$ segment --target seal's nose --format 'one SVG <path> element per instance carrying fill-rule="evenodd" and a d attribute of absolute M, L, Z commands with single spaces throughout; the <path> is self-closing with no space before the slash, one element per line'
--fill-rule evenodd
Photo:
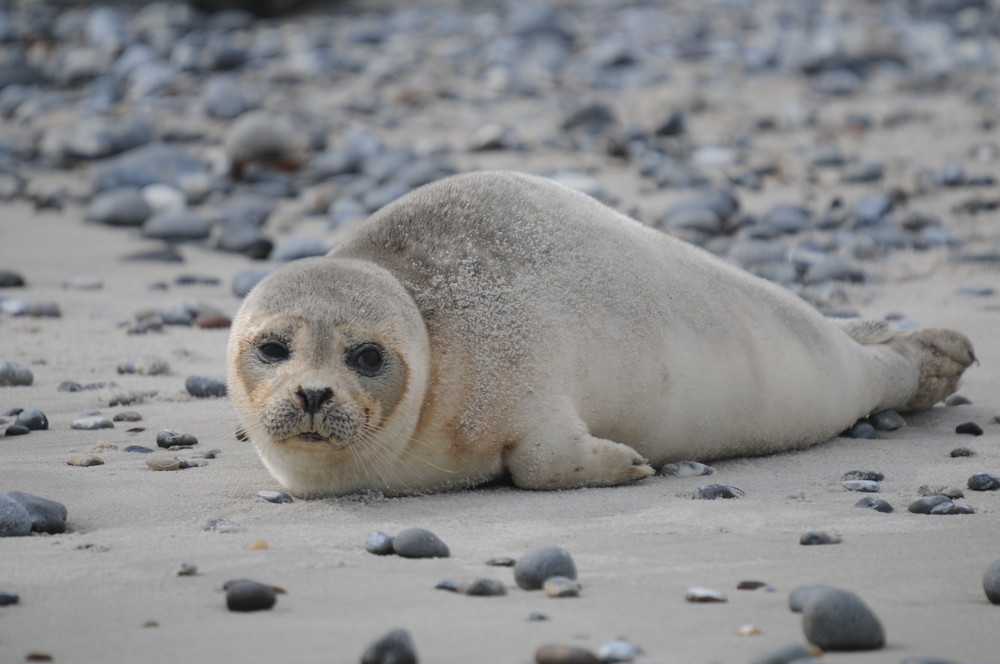
<path fill-rule="evenodd" d="M 333 393 L 330 388 L 316 389 L 306 389 L 299 387 L 296 392 L 299 406 L 302 410 L 308 414 L 316 414 L 322 406 L 333 397 Z"/>

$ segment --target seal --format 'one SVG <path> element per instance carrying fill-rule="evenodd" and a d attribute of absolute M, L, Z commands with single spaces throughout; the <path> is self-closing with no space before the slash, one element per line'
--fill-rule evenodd
<path fill-rule="evenodd" d="M 229 390 L 244 426 L 267 468 L 288 491 L 303 497 L 335 496 L 371 489 L 397 496 L 472 486 L 509 474 L 514 484 L 529 490 L 614 485 L 648 477 L 660 464 L 690 458 L 706 460 L 803 448 L 831 438 L 873 411 L 926 409 L 955 390 L 962 372 L 975 360 L 971 342 L 961 333 L 943 329 L 897 330 L 884 321 L 832 321 L 783 288 L 746 273 L 700 249 L 649 228 L 584 195 L 544 178 L 509 172 L 481 172 L 450 177 L 419 188 L 375 213 L 349 238 L 325 256 L 295 261 L 269 275 L 249 293 L 234 321 L 228 349 Z"/>

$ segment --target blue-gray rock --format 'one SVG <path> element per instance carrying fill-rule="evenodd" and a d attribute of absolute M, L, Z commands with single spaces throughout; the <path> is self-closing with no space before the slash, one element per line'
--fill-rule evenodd
<path fill-rule="evenodd" d="M 867 419 L 870 424 L 877 430 L 882 431 L 892 431 L 897 430 L 906 426 L 906 420 L 894 410 L 883 410 L 870 415 Z"/>
<path fill-rule="evenodd" d="M 256 492 L 256 496 L 266 501 L 277 504 L 291 503 L 295 501 L 289 494 L 283 491 L 267 490 L 260 490 Z"/>
<path fill-rule="evenodd" d="M 860 480 L 864 480 L 876 482 L 881 482 L 885 480 L 885 475 L 879 471 L 859 470 L 852 470 L 847 472 L 841 477 L 841 481 Z"/>
<path fill-rule="evenodd" d="M 198 398 L 219 397 L 226 396 L 227 390 L 225 383 L 211 378 L 198 376 L 189 376 L 185 382 L 185 388 L 189 394 Z"/>
<path fill-rule="evenodd" d="M 760 220 L 760 225 L 772 228 L 779 233 L 788 234 L 797 234 L 806 229 L 811 219 L 811 213 L 805 207 L 788 205 L 778 205 L 769 210 Z"/>
<path fill-rule="evenodd" d="M 960 394 L 955 393 L 947 397 L 944 402 L 946 406 L 952 407 L 964 405 L 972 405 L 972 400 Z"/>
<path fill-rule="evenodd" d="M 152 453 L 156 450 L 144 446 L 136 445 L 130 445 L 123 449 L 124 452 L 146 454 Z"/>
<path fill-rule="evenodd" d="M 270 609 L 276 604 L 277 594 L 275 589 L 270 586 L 255 581 L 244 579 L 228 581 L 224 586 L 227 607 L 230 611 L 247 612 Z"/>
<path fill-rule="evenodd" d="M 116 371 L 120 374 L 161 375 L 169 374 L 170 370 L 168 363 L 160 358 L 153 356 L 144 356 L 127 360 L 119 364 Z"/>
<path fill-rule="evenodd" d="M 693 495 L 693 499 L 709 500 L 724 499 L 732 499 L 744 497 L 746 495 L 744 491 L 736 487 L 720 484 L 712 484 L 697 487 Z"/>
<path fill-rule="evenodd" d="M 18 414 L 14 424 L 23 426 L 33 431 L 42 430 L 47 430 L 49 427 L 48 419 L 42 411 L 35 409 L 25 409 Z"/>
<path fill-rule="evenodd" d="M 644 654 L 643 649 L 635 643 L 622 639 L 616 639 L 616 640 L 604 643 L 598 651 L 598 656 L 601 662 L 605 664 L 610 664 L 632 662 Z"/>
<path fill-rule="evenodd" d="M 850 480 L 842 481 L 842 486 L 846 489 L 852 491 L 874 493 L 880 491 L 880 486 L 879 482 L 868 480 L 859 480 Z"/>
<path fill-rule="evenodd" d="M 0 270 L 0 288 L 23 287 L 25 286 L 25 281 L 22 275 L 13 271 L 5 270 Z"/>
<path fill-rule="evenodd" d="M 178 148 L 154 142 L 97 162 L 92 172 L 95 189 L 101 191 L 124 186 L 143 187 L 159 182 L 179 187 L 185 176 L 204 176 L 208 171 L 202 162 Z"/>
<path fill-rule="evenodd" d="M 728 190 L 716 188 L 712 188 L 691 199 L 682 202 L 671 207 L 667 212 L 664 219 L 666 227 L 671 228 L 677 227 L 702 229 L 712 233 L 724 229 L 740 210 L 739 200 Z M 700 214 L 704 221 L 694 223 Z M 705 211 L 714 212 L 714 217 L 707 215 Z"/>
<path fill-rule="evenodd" d="M 94 415 L 74 420 L 69 427 L 76 430 L 94 430 L 114 428 L 114 425 L 112 421 L 100 415 Z"/>
<path fill-rule="evenodd" d="M 11 425 L 5 430 L 4 435 L 8 437 L 18 436 L 25 435 L 30 433 L 30 429 L 21 425 Z"/>
<path fill-rule="evenodd" d="M 885 643 L 885 633 L 881 622 L 872 610 L 855 593 L 835 588 L 828 588 L 811 593 L 802 610 L 803 619 L 802 624 L 807 641 L 826 651 L 848 651 L 881 649 Z"/>
<path fill-rule="evenodd" d="M 18 604 L 21 597 L 16 593 L 4 591 L 0 591 L 0 606 L 6 606 Z"/>
<path fill-rule="evenodd" d="M 871 183 L 880 181 L 884 175 L 884 165 L 880 162 L 866 162 L 849 169 L 844 172 L 841 178 L 841 182 L 849 184 Z"/>
<path fill-rule="evenodd" d="M 852 211 L 852 216 L 857 223 L 862 226 L 876 226 L 882 224 L 885 218 L 895 208 L 895 203 L 894 199 L 890 194 L 884 193 L 877 193 L 863 199 L 856 204 Z"/>
<path fill-rule="evenodd" d="M 112 156 L 149 143 L 154 139 L 154 129 L 152 124 L 141 119 L 140 118 L 97 118 L 86 121 L 79 126 L 70 138 L 67 149 L 72 156 L 79 159 L 99 159 Z"/>
<path fill-rule="evenodd" d="M 956 426 L 955 433 L 977 436 L 983 435 L 984 431 L 976 422 L 967 422 Z"/>
<path fill-rule="evenodd" d="M 892 505 L 883 499 L 872 496 L 868 496 L 858 501 L 855 505 L 855 507 L 872 509 L 879 512 L 886 513 L 891 513 L 895 511 Z"/>
<path fill-rule="evenodd" d="M 806 155 L 807 160 L 811 166 L 820 167 L 836 167 L 843 166 L 847 161 L 840 148 L 836 143 L 830 142 L 824 142 L 810 149 Z"/>
<path fill-rule="evenodd" d="M 800 545 L 807 546 L 840 544 L 842 540 L 840 537 L 834 534 L 818 531 L 809 531 L 800 536 Z"/>
<path fill-rule="evenodd" d="M 28 535 L 32 528 L 32 519 L 29 513 L 20 502 L 5 493 L 0 493 L 0 537 L 23 536 Z"/>
<path fill-rule="evenodd" d="M 577 576 L 576 566 L 571 556 L 566 550 L 559 547 L 550 546 L 534 550 L 521 557 L 517 562 L 514 568 L 514 576 L 516 584 L 521 588 L 527 590 L 537 590 L 542 588 L 546 580 L 554 576 L 561 576 L 576 580 Z"/>
<path fill-rule="evenodd" d="M 450 556 L 450 551 L 447 545 L 432 532 L 422 528 L 411 528 L 402 531 L 395 536 L 392 543 L 394 552 L 401 557 L 410 558 L 446 558 Z"/>
<path fill-rule="evenodd" d="M 836 254 L 826 254 L 810 265 L 803 278 L 803 282 L 807 284 L 818 284 L 829 280 L 856 283 L 866 281 L 866 273 L 860 268 L 851 264 L 844 258 Z"/>
<path fill-rule="evenodd" d="M 1000 476 L 989 472 L 981 472 L 970 477 L 967 482 L 968 489 L 977 491 L 993 491 L 1000 490 Z"/>
<path fill-rule="evenodd" d="M 169 448 L 175 446 L 192 446 L 198 444 L 198 439 L 191 434 L 185 433 L 180 433 L 168 430 L 162 430 L 157 433 L 156 440 L 158 447 L 165 448 Z"/>
<path fill-rule="evenodd" d="M 794 643 L 759 655 L 751 660 L 749 664 L 791 664 L 801 660 L 809 662 L 821 654 L 818 650 L 805 644 Z"/>
<path fill-rule="evenodd" d="M 939 505 L 952 502 L 947 496 L 937 494 L 923 497 L 915 501 L 908 506 L 908 511 L 912 513 L 921 514 L 930 514 L 933 509 Z"/>
<path fill-rule="evenodd" d="M 376 555 L 389 555 L 394 553 L 393 542 L 394 538 L 386 533 L 377 531 L 370 534 L 366 539 L 365 550 Z"/>
<path fill-rule="evenodd" d="M 856 423 L 855 423 L 847 433 L 848 437 L 858 439 L 874 439 L 876 436 L 876 429 L 868 422 L 861 421 Z"/>
<path fill-rule="evenodd" d="M 417 664 L 418 658 L 411 636 L 405 629 L 395 629 L 374 642 L 366 649 L 361 658 L 361 664 Z"/>
<path fill-rule="evenodd" d="M 16 362 L 6 361 L 0 363 L 0 386 L 24 386 L 31 385 L 33 381 L 33 374 L 29 369 Z"/>
<path fill-rule="evenodd" d="M 88 206 L 86 213 L 87 220 L 112 226 L 135 227 L 141 226 L 152 214 L 152 209 L 148 204 L 137 187 L 120 187 L 102 192 L 95 196 Z"/>
<path fill-rule="evenodd" d="M 167 212 L 155 215 L 142 224 L 142 235 L 147 238 L 163 240 L 171 242 L 186 241 L 195 241 L 205 239 L 211 234 L 212 223 L 197 214 L 191 212 L 183 211 L 181 212 Z"/>
<path fill-rule="evenodd" d="M 265 236 L 258 227 L 247 224 L 227 224 L 219 235 L 215 246 L 220 250 L 243 254 L 254 259 L 265 259 L 271 255 L 274 247 L 272 241 Z"/>
<path fill-rule="evenodd" d="M 246 94 L 246 88 L 238 78 L 227 76 L 218 76 L 210 79 L 205 85 L 203 94 L 205 113 L 211 117 L 226 120 L 231 120 L 250 110 L 258 107 L 259 103 L 249 95 Z"/>
<path fill-rule="evenodd" d="M 983 588 L 987 597 L 992 604 L 1000 604 L 1000 560 L 996 560 L 987 567 L 983 576 Z"/>
<path fill-rule="evenodd" d="M 271 260 L 286 262 L 308 257 L 321 256 L 328 252 L 328 248 L 322 243 L 316 240 L 309 238 L 290 238 L 279 243 L 273 250 L 270 256 Z"/>
<path fill-rule="evenodd" d="M 232 291 L 234 295 L 241 298 L 246 296 L 254 286 L 269 274 L 270 270 L 264 269 L 249 269 L 241 272 L 234 277 L 232 284 Z"/>
<path fill-rule="evenodd" d="M 75 392 L 80 391 L 84 389 L 82 385 L 77 382 L 73 381 L 62 381 L 57 388 L 57 391 L 62 392 Z"/>
<path fill-rule="evenodd" d="M 967 181 L 964 167 L 960 164 L 953 163 L 945 166 L 934 174 L 933 179 L 934 185 L 940 187 L 960 187 L 965 185 Z"/>
<path fill-rule="evenodd" d="M 27 493 L 15 491 L 5 494 L 21 505 L 29 514 L 31 521 L 31 531 L 50 534 L 57 534 L 65 532 L 68 512 L 66 507 L 62 503 L 40 497 Z"/>

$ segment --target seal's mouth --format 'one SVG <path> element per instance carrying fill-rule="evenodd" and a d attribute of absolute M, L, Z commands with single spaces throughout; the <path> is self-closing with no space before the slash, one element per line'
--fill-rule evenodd
<path fill-rule="evenodd" d="M 316 432 L 302 432 L 296 436 L 296 438 L 303 441 L 312 442 L 332 442 L 329 438 L 325 437 L 320 434 Z"/>

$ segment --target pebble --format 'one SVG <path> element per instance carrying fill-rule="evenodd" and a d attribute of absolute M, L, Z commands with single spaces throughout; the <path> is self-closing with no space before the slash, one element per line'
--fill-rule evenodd
<path fill-rule="evenodd" d="M 964 405 L 973 405 L 971 399 L 959 394 L 952 394 L 945 399 L 945 405 L 951 407 L 959 406 Z"/>
<path fill-rule="evenodd" d="M 123 449 L 124 452 L 133 453 L 138 453 L 145 454 L 152 453 L 156 450 L 144 446 L 136 445 L 130 445 Z"/>
<path fill-rule="evenodd" d="M 162 430 L 157 433 L 156 440 L 157 446 L 161 448 L 169 448 L 177 446 L 182 447 L 187 447 L 197 445 L 199 441 L 196 437 L 191 434 L 185 433 L 179 433 L 169 430 Z"/>
<path fill-rule="evenodd" d="M 110 407 L 121 405 L 129 405 L 143 402 L 145 398 L 143 394 L 139 392 L 115 386 L 111 386 L 100 389 L 98 393 L 97 397 L 100 402 Z"/>
<path fill-rule="evenodd" d="M 225 383 L 211 378 L 196 376 L 189 376 L 185 382 L 185 389 L 193 396 L 198 398 L 221 397 L 227 395 L 227 388 Z"/>
<path fill-rule="evenodd" d="M 407 558 L 447 558 L 451 556 L 448 546 L 430 531 L 422 528 L 411 528 L 402 531 L 394 537 L 392 543 L 394 552 L 398 555 Z"/>
<path fill-rule="evenodd" d="M 719 484 L 698 486 L 693 495 L 693 499 L 713 500 L 720 499 L 731 499 L 745 497 L 745 492 L 738 488 L 731 486 Z"/>
<path fill-rule="evenodd" d="M 980 426 L 974 422 L 967 422 L 956 426 L 955 430 L 957 434 L 967 434 L 975 436 L 981 436 L 984 432 Z"/>
<path fill-rule="evenodd" d="M 855 505 L 855 507 L 872 509 L 879 512 L 886 513 L 890 513 L 894 512 L 894 509 L 890 503 L 883 499 L 872 496 L 868 496 L 858 501 Z"/>
<path fill-rule="evenodd" d="M 0 537 L 24 536 L 30 534 L 32 527 L 32 517 L 21 503 L 5 493 L 0 493 Z"/>
<path fill-rule="evenodd" d="M 848 437 L 856 439 L 874 439 L 876 435 L 876 428 L 867 422 L 862 421 L 854 424 L 849 431 Z"/>
<path fill-rule="evenodd" d="M 599 664 L 603 661 L 592 652 L 583 648 L 572 646 L 550 644 L 542 646 L 536 650 L 534 660 L 536 664 Z"/>
<path fill-rule="evenodd" d="M 80 456 L 74 456 L 67 461 L 67 465 L 82 467 L 88 467 L 104 465 L 104 461 L 101 457 L 94 455 L 84 455 Z"/>
<path fill-rule="evenodd" d="M 70 426 L 71 429 L 86 430 L 97 430 L 101 429 L 114 428 L 113 422 L 105 417 L 98 415 L 94 415 L 74 420 Z"/>
<path fill-rule="evenodd" d="M 814 545 L 838 544 L 842 541 L 840 537 L 834 534 L 818 531 L 810 531 L 803 534 L 800 538 L 800 544 L 805 546 Z"/>
<path fill-rule="evenodd" d="M 261 111 L 251 111 L 240 116 L 229 128 L 224 141 L 224 150 L 230 165 L 230 175 L 235 179 L 243 178 L 247 165 L 258 163 L 282 169 L 296 168 L 306 160 L 305 151 L 305 137 L 298 133 L 286 119 Z"/>
<path fill-rule="evenodd" d="M 214 329 L 229 328 L 231 325 L 231 318 L 222 314 L 208 313 L 210 314 L 199 314 L 194 320 L 195 326 L 205 329 Z M 224 396 L 224 393 L 215 395 L 216 396 Z"/>
<path fill-rule="evenodd" d="M 67 508 L 61 503 L 23 492 L 13 491 L 5 495 L 19 503 L 29 513 L 31 520 L 31 531 L 50 534 L 58 534 L 66 531 Z"/>
<path fill-rule="evenodd" d="M 688 602 L 701 603 L 727 602 L 728 598 L 725 594 L 715 590 L 702 587 L 690 587 L 685 594 L 685 598 Z"/>
<path fill-rule="evenodd" d="M 854 470 L 844 473 L 841 479 L 842 482 L 858 480 L 876 482 L 881 482 L 885 480 L 885 477 L 883 473 L 876 471 L 871 471 Z"/>
<path fill-rule="evenodd" d="M 0 363 L 0 386 L 24 386 L 31 385 L 33 381 L 33 374 L 29 369 L 16 362 L 5 361 Z"/>
<path fill-rule="evenodd" d="M 983 588 L 987 597 L 992 604 L 1000 604 L 1000 560 L 996 560 L 987 567 L 983 576 Z"/>
<path fill-rule="evenodd" d="M 23 276 L 18 273 L 7 270 L 0 270 L 0 288 L 25 287 L 25 282 Z"/>
<path fill-rule="evenodd" d="M 119 227 L 140 227 L 152 216 L 153 210 L 146 201 L 138 187 L 120 187 L 98 193 L 92 200 L 86 210 L 85 217 L 88 221 Z"/>
<path fill-rule="evenodd" d="M 488 566 L 499 567 L 514 567 L 516 564 L 516 559 L 508 557 L 496 557 L 488 560 L 484 563 Z"/>
<path fill-rule="evenodd" d="M 881 622 L 872 610 L 855 593 L 835 588 L 826 588 L 811 593 L 802 610 L 803 619 L 802 624 L 806 639 L 810 643 L 826 651 L 848 651 L 881 649 L 885 643 L 885 633 Z"/>
<path fill-rule="evenodd" d="M 908 507 L 908 512 L 919 514 L 930 514 L 934 507 L 944 503 L 950 503 L 951 501 L 947 496 L 941 495 L 929 495 L 912 502 Z"/>
<path fill-rule="evenodd" d="M 212 226 L 210 222 L 195 213 L 184 211 L 168 211 L 149 218 L 142 226 L 142 234 L 144 238 L 173 242 L 194 241 L 206 239 L 210 235 Z"/>
<path fill-rule="evenodd" d="M 560 576 L 575 580 L 577 576 L 576 566 L 569 552 L 559 547 L 550 546 L 534 550 L 522 556 L 517 562 L 514 568 L 514 578 L 517 586 L 525 590 L 537 590 L 542 588 L 546 580 L 555 576 Z"/>
<path fill-rule="evenodd" d="M 602 645 L 598 652 L 599 659 L 606 664 L 610 664 L 618 662 L 632 662 L 645 653 L 643 649 L 634 643 L 621 639 L 608 642 Z"/>
<path fill-rule="evenodd" d="M 757 656 L 750 661 L 750 664 L 807 664 L 819 660 L 814 658 L 819 658 L 822 654 L 821 650 L 815 646 L 807 644 L 794 643 Z"/>
<path fill-rule="evenodd" d="M 290 503 L 294 502 L 294 499 L 287 493 L 283 491 L 267 490 L 258 490 L 255 495 L 260 498 L 266 501 L 277 504 Z"/>
<path fill-rule="evenodd" d="M 167 362 L 155 356 L 144 356 L 128 360 L 119 364 L 116 371 L 121 374 L 158 375 L 165 375 L 170 373 L 170 368 Z"/>
<path fill-rule="evenodd" d="M 123 411 L 115 414 L 111 419 L 115 422 L 137 422 L 142 421 L 142 416 L 138 412 L 132 411 Z"/>
<path fill-rule="evenodd" d="M 962 447 L 951 450 L 950 455 L 953 458 L 972 457 L 976 455 L 974 451 L 968 448 Z"/>
<path fill-rule="evenodd" d="M 792 591 L 789 596 L 789 607 L 792 612 L 800 613 L 808 600 L 815 594 L 833 588 L 832 586 L 821 584 L 811 584 L 809 585 L 799 586 Z"/>
<path fill-rule="evenodd" d="M 920 496 L 943 495 L 950 499 L 958 499 L 964 497 L 964 492 L 960 489 L 955 487 L 944 485 L 922 485 L 916 490 Z"/>
<path fill-rule="evenodd" d="M 20 599 L 19 595 L 16 593 L 4 591 L 0 591 L 0 606 L 6 606 L 15 605 L 19 603 Z"/>
<path fill-rule="evenodd" d="M 459 591 L 470 596 L 505 596 L 508 592 L 507 585 L 498 579 L 488 578 L 480 578 L 470 583 L 459 586 Z"/>
<path fill-rule="evenodd" d="M 234 295 L 241 298 L 245 297 L 255 285 L 270 273 L 270 270 L 264 269 L 249 269 L 241 272 L 236 275 L 233 280 L 231 289 Z"/>
<path fill-rule="evenodd" d="M 366 551 L 378 555 L 389 555 L 395 553 L 393 546 L 393 537 L 385 533 L 376 531 L 370 534 L 366 540 L 365 547 Z"/>
<path fill-rule="evenodd" d="M 270 609 L 276 604 L 277 594 L 273 587 L 251 580 L 242 579 L 227 582 L 224 586 L 227 607 L 230 611 L 247 612 Z"/>
<path fill-rule="evenodd" d="M 970 490 L 979 491 L 995 491 L 1000 489 L 1000 476 L 989 472 L 982 472 L 971 476 L 967 482 L 967 486 Z"/>
<path fill-rule="evenodd" d="M 715 472 L 714 468 L 698 462 L 690 461 L 680 461 L 682 462 L 668 463 L 662 467 L 659 474 L 665 476 L 673 476 L 682 478 L 709 475 Z"/>
<path fill-rule="evenodd" d="M 554 598 L 577 597 L 580 595 L 581 587 L 579 583 L 573 579 L 562 576 L 552 576 L 545 580 L 543 584 L 543 589 L 547 596 Z"/>
<path fill-rule="evenodd" d="M 19 412 L 13 425 L 22 426 L 31 431 L 46 430 L 49 428 L 48 419 L 42 411 L 35 409 L 26 409 Z"/>
<path fill-rule="evenodd" d="M 842 486 L 847 490 L 861 492 L 879 492 L 881 488 L 879 482 L 867 480 L 850 480 L 842 482 Z"/>
<path fill-rule="evenodd" d="M 361 664 L 417 664 L 418 658 L 412 639 L 408 631 L 401 629 L 394 629 L 374 642 L 366 649 L 361 658 Z"/>
<path fill-rule="evenodd" d="M 878 431 L 894 431 L 906 426 L 906 421 L 899 413 L 894 410 L 884 410 L 870 415 L 867 419 L 870 424 Z"/>
<path fill-rule="evenodd" d="M 30 430 L 26 427 L 19 425 L 10 425 L 5 431 L 5 436 L 11 437 L 29 434 Z"/>

